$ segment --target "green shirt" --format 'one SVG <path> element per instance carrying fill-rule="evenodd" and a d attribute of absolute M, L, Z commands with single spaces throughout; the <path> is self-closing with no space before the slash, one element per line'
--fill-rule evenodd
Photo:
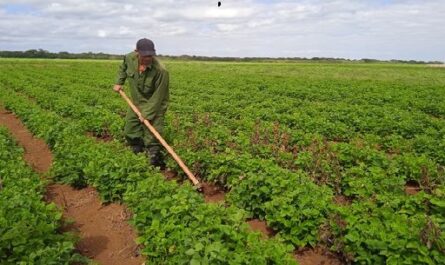
<path fill-rule="evenodd" d="M 153 62 L 144 72 L 139 73 L 138 57 L 136 52 L 131 52 L 125 56 L 117 75 L 116 84 L 123 85 L 127 79 L 128 80 L 130 87 L 132 101 L 140 110 L 144 118 L 152 121 L 155 117 L 164 115 L 167 109 L 169 98 L 169 74 L 165 67 L 155 58 L 153 58 Z"/>

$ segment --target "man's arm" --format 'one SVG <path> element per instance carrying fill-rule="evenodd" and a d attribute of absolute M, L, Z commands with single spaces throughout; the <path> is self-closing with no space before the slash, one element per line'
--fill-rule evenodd
<path fill-rule="evenodd" d="M 116 81 L 113 89 L 117 92 L 122 89 L 122 87 L 124 84 L 127 77 L 126 71 L 127 69 L 126 56 L 125 56 L 122 63 L 119 68 L 117 75 Z"/>
<path fill-rule="evenodd" d="M 143 105 L 143 109 L 141 111 L 144 118 L 150 121 L 154 119 L 157 114 L 163 114 L 166 110 L 167 105 L 166 103 L 169 99 L 169 74 L 167 70 L 163 69 L 157 75 L 154 80 L 155 90 L 153 94 L 147 102 L 147 103 Z"/>

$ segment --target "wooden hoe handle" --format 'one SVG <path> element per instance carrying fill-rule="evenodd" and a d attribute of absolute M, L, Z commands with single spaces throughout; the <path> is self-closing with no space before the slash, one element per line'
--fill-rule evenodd
<path fill-rule="evenodd" d="M 197 179 L 181 159 L 172 148 L 163 138 L 157 131 L 150 123 L 148 120 L 144 119 L 141 113 L 138 109 L 127 96 L 123 90 L 118 90 L 120 94 L 132 109 L 143 122 L 149 130 L 168 152 L 178 164 L 195 186 L 199 187 L 200 183 Z"/>

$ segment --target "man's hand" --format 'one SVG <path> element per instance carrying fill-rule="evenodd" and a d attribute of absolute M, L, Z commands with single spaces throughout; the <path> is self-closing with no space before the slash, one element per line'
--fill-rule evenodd
<path fill-rule="evenodd" d="M 113 90 L 116 92 L 120 92 L 118 91 L 122 90 L 123 86 L 121 85 L 114 85 Z"/>

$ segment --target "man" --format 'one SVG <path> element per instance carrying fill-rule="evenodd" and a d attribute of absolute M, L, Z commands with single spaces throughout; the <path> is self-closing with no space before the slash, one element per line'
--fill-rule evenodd
<path fill-rule="evenodd" d="M 118 71 L 116 83 L 114 87 L 114 91 L 119 92 L 127 79 L 129 83 L 132 101 L 141 112 L 143 117 L 149 121 L 162 136 L 164 124 L 164 117 L 166 112 L 169 99 L 169 73 L 155 56 L 156 54 L 154 43 L 150 40 L 145 38 L 139 40 L 136 45 L 136 50 L 126 55 Z M 146 151 L 150 159 L 150 163 L 154 166 L 164 170 L 165 164 L 161 150 L 161 146 L 148 129 L 139 119 L 137 115 L 129 108 L 126 115 L 124 132 L 126 140 L 131 147 L 134 153 L 140 153 Z"/>

